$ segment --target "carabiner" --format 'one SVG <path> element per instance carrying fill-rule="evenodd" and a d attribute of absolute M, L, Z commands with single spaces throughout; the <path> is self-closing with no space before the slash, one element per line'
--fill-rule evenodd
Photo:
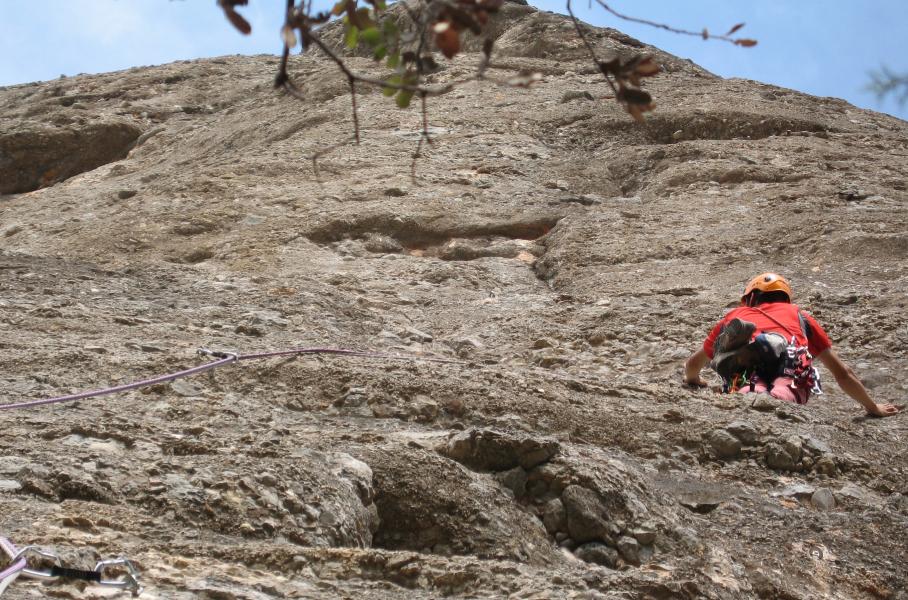
<path fill-rule="evenodd" d="M 103 586 L 116 588 L 130 590 L 134 597 L 140 595 L 143 589 L 138 580 L 139 575 L 138 571 L 130 560 L 121 557 L 121 558 L 106 560 L 98 562 L 95 567 L 95 572 L 101 575 L 101 579 L 96 583 Z M 111 567 L 117 566 L 124 566 L 127 571 L 120 579 L 104 579 L 104 571 Z"/>
<path fill-rule="evenodd" d="M 50 552 L 43 550 L 37 546 L 31 545 L 20 548 L 10 562 L 15 564 L 21 557 L 26 559 L 30 555 L 36 555 L 42 558 L 52 560 L 55 566 L 62 567 L 62 561 L 59 556 Z M 56 579 L 57 576 L 52 574 L 51 571 L 38 571 L 34 569 L 26 568 L 20 572 L 25 576 L 36 579 L 43 579 L 47 580 Z"/>

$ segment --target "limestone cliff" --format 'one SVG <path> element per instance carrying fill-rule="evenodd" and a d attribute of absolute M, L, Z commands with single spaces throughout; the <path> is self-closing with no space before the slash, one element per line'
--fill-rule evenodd
<path fill-rule="evenodd" d="M 612 30 L 593 30 L 601 54 L 650 51 L 667 69 L 648 85 L 659 105 L 641 127 L 614 103 L 564 17 L 513 4 L 496 24 L 496 76 L 536 70 L 545 78 L 528 90 L 471 83 L 430 102 L 432 144 L 410 175 L 410 158 L 420 134 L 419 110 L 399 111 L 377 91 L 360 95 L 362 140 L 321 157 L 319 182 L 310 156 L 352 134 L 346 81 L 318 56 L 293 57 L 290 68 L 313 99 L 303 104 L 271 89 L 277 57 L 224 57 L 0 89 L 0 248 L 0 366 L 3 402 L 48 397 L 169 372 L 195 364 L 197 346 L 245 352 L 303 346 L 331 346 L 448 357 L 462 365 L 319 356 L 241 363 L 196 378 L 67 405 L 0 413 L 0 532 L 18 544 L 53 547 L 87 564 L 97 556 L 125 554 L 137 560 L 150 598 L 358 597 L 665 598 L 905 598 L 908 568 L 908 420 L 867 420 L 827 376 L 827 394 L 799 407 L 680 388 L 680 366 L 753 274 L 774 269 L 791 278 L 797 302 L 814 313 L 879 402 L 905 400 L 908 123 L 833 100 L 744 80 L 724 80 Z M 467 53 L 433 76 L 438 84 L 471 73 L 480 57 Z M 101 597 L 102 590 L 56 584 L 56 597 Z M 11 598 L 31 597 L 42 585 L 20 579 L 6 593 Z M 375 69 L 367 58 L 349 58 L 359 69 Z"/>

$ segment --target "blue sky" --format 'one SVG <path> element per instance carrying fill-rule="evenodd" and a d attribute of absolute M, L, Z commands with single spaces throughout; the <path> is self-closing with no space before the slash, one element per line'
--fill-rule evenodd
<path fill-rule="evenodd" d="M 892 98 L 879 102 L 873 93 L 863 90 L 869 80 L 868 72 L 885 64 L 899 72 L 908 72 L 908 0 L 752 0 L 747 2 L 724 0 L 612 0 L 611 5 L 618 11 L 698 31 L 707 26 L 710 32 L 723 33 L 736 23 L 747 22 L 738 35 L 759 39 L 758 47 L 747 49 L 674 34 L 618 20 L 597 7 L 589 10 L 586 0 L 574 0 L 575 12 L 589 23 L 614 27 L 672 53 L 690 59 L 713 72 L 726 77 L 742 77 L 788 87 L 816 95 L 841 97 L 863 108 L 888 112 L 908 121 L 908 105 L 901 106 Z M 241 11 L 253 25 L 253 36 L 241 36 L 229 26 L 212 0 L 0 0 L 0 86 L 56 78 L 62 74 L 95 73 L 192 58 L 233 54 L 277 53 L 279 49 L 278 29 L 284 0 L 253 0 Z M 538 0 L 530 3 L 545 10 L 565 13 L 563 0 Z"/>

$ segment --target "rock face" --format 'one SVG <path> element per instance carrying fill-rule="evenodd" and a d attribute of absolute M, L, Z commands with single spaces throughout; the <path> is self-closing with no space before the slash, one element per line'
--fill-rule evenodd
<path fill-rule="evenodd" d="M 124 158 L 142 132 L 135 123 L 110 120 L 71 125 L 47 127 L 42 125 L 29 127 L 0 128 L 0 195 L 26 192 L 57 183 L 75 175 Z"/>
<path fill-rule="evenodd" d="M 291 57 L 291 71 L 311 100 L 302 103 L 272 90 L 277 57 L 228 57 L 0 89 L 0 359 L 3 403 L 45 398 L 168 373 L 198 364 L 197 347 L 245 353 L 309 346 L 380 350 L 387 357 L 311 356 L 244 361 L 200 376 L 66 405 L 0 412 L 0 529 L 14 544 L 55 548 L 73 568 L 91 568 L 99 557 L 125 555 L 138 561 L 148 593 L 158 598 L 335 597 L 896 598 L 908 585 L 908 470 L 902 418 L 867 421 L 827 376 L 826 394 L 803 406 L 680 388 L 677 371 L 752 275 L 774 268 L 791 277 L 797 302 L 817 317 L 879 402 L 905 397 L 906 329 L 908 124 L 843 103 L 749 81 L 725 80 L 611 29 L 588 29 L 601 59 L 650 52 L 666 71 L 649 83 L 659 108 L 640 126 L 604 95 L 610 94 L 566 18 L 510 2 L 492 25 L 497 53 L 488 72 L 498 80 L 537 71 L 544 79 L 526 90 L 470 82 L 428 103 L 432 141 L 410 171 L 422 124 L 419 110 L 401 111 L 375 90 L 359 90 L 362 142 L 319 155 L 317 175 L 309 158 L 351 135 L 347 81 L 317 54 Z M 6 592 L 11 597 L 88 597 L 95 589 L 17 579 Z M 471 75 L 480 55 L 468 52 L 431 76 L 439 85 Z M 392 360 L 386 355 L 438 356 L 458 364 Z M 370 58 L 350 56 L 353 67 L 381 76 Z"/>

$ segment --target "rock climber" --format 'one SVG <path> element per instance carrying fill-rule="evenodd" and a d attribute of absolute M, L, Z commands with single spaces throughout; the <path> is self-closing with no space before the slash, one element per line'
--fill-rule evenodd
<path fill-rule="evenodd" d="M 777 273 L 764 273 L 753 278 L 746 286 L 739 306 L 729 312 L 714 326 L 700 349 L 686 361 L 683 384 L 690 387 L 709 387 L 699 374 L 708 363 L 723 379 L 723 392 L 766 393 L 780 400 L 801 404 L 806 403 L 811 393 L 821 393 L 818 373 L 812 365 L 812 358 L 818 358 L 834 377 L 839 387 L 864 408 L 869 415 L 881 418 L 899 413 L 899 407 L 891 404 L 877 404 L 852 370 L 834 352 L 827 334 L 814 318 L 791 303 L 792 293 L 789 283 Z"/>

